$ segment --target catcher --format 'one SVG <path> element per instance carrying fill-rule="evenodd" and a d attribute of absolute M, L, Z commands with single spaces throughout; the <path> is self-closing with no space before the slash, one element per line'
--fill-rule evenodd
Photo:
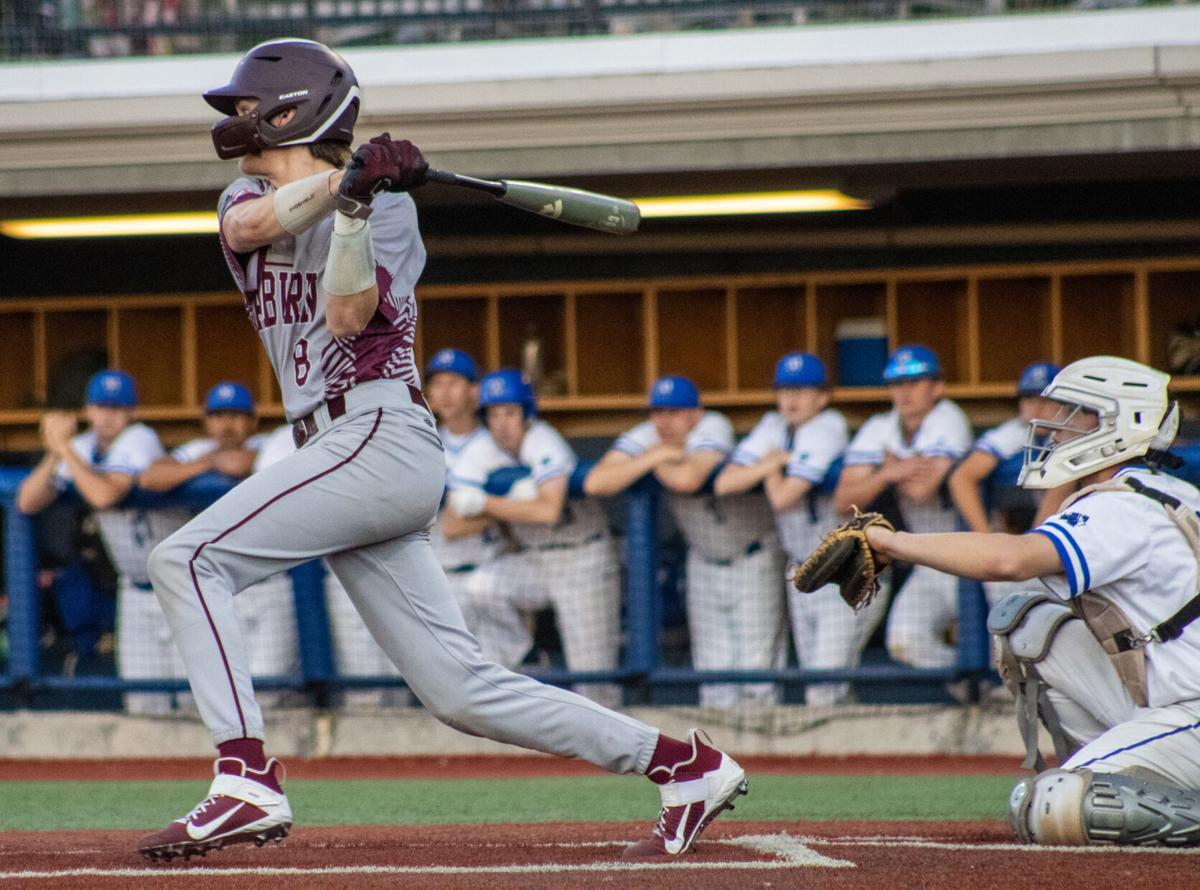
<path fill-rule="evenodd" d="M 1022 843 L 1200 846 L 1200 625 L 1193 623 L 1200 614 L 1200 490 L 1159 470 L 1179 464 L 1167 451 L 1178 428 L 1178 407 L 1167 400 L 1168 375 L 1126 359 L 1101 356 L 1076 361 L 1057 374 L 1042 395 L 1060 404 L 1054 419 L 1032 421 L 1019 484 L 1035 490 L 1074 482 L 1080 489 L 1048 520 L 1026 535 L 975 533 L 907 534 L 865 516 L 831 534 L 831 541 L 799 570 L 795 583 L 809 586 L 818 575 L 841 578 L 846 599 L 869 595 L 876 563 L 897 558 L 976 579 L 1036 582 L 996 603 L 987 622 L 1001 650 L 1002 675 L 1016 696 L 1018 719 L 1037 773 L 1019 782 L 1008 799 L 1011 825 Z M 1062 767 L 1045 770 L 1037 749 L 1037 718 L 1047 725 Z"/>

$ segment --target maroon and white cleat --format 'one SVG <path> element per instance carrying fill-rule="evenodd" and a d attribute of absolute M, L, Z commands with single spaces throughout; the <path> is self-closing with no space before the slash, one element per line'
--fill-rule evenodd
<path fill-rule="evenodd" d="M 671 778 L 659 786 L 663 806 L 650 837 L 627 846 L 622 855 L 627 858 L 667 855 L 674 856 L 688 852 L 711 821 L 724 811 L 734 809 L 733 802 L 737 796 L 748 793 L 745 771 L 730 757 L 716 749 L 701 731 L 694 729 L 688 733 L 694 756 L 670 768 Z M 705 770 L 697 764 L 718 762 Z"/>
<path fill-rule="evenodd" d="M 206 798 L 184 817 L 176 820 L 164 829 L 143 839 L 139 844 L 139 851 L 146 859 L 167 861 L 180 856 L 187 859 L 231 844 L 253 842 L 260 846 L 269 840 L 282 841 L 292 827 L 292 815 L 286 795 L 260 780 L 268 775 L 280 789 L 285 775 L 282 765 L 272 757 L 262 772 L 252 770 L 239 758 L 217 758 L 214 764 L 215 776 Z M 238 773 L 220 771 L 222 765 L 237 767 Z"/>

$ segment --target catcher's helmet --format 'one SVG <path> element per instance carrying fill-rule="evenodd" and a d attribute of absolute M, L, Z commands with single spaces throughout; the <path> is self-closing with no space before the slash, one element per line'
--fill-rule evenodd
<path fill-rule="evenodd" d="M 1055 419 L 1034 419 L 1030 424 L 1019 484 L 1028 489 L 1050 488 L 1082 478 L 1094 472 L 1152 452 L 1166 452 L 1178 429 L 1178 407 L 1168 400 L 1167 387 L 1171 376 L 1139 363 L 1112 356 L 1095 356 L 1076 361 L 1059 372 L 1041 394 L 1063 404 Z"/>
<path fill-rule="evenodd" d="M 526 377 L 521 371 L 514 369 L 502 369 L 485 375 L 480 384 L 479 406 L 482 410 L 494 405 L 515 404 L 522 406 L 526 419 L 536 415 L 536 396 Z"/>
<path fill-rule="evenodd" d="M 205 101 L 228 117 L 212 127 L 212 138 L 218 155 L 223 159 L 236 158 L 252 152 L 329 140 L 351 143 L 358 111 L 360 94 L 354 73 L 342 57 L 322 44 L 308 40 L 289 38 L 265 42 L 248 51 L 239 62 L 229 84 L 203 93 Z M 259 104 L 252 112 L 239 117 L 236 106 L 239 98 L 257 99 Z M 296 109 L 295 117 L 283 127 L 274 127 L 269 123 L 272 118 L 289 109 Z"/>

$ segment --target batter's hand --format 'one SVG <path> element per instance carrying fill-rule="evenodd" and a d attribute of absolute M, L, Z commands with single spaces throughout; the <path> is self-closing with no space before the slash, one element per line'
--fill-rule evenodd
<path fill-rule="evenodd" d="M 380 191 L 404 192 L 424 184 L 428 165 L 419 149 L 408 140 L 393 141 L 388 133 L 383 133 L 358 148 L 354 153 L 339 188 L 339 198 L 363 206 L 369 205 L 373 196 Z M 356 214 L 343 209 L 339 200 L 339 208 L 351 215 Z"/>
<path fill-rule="evenodd" d="M 464 488 L 451 491 L 448 500 L 450 506 L 460 518 L 471 518 L 479 516 L 484 512 L 487 495 L 482 489 L 472 488 Z"/>

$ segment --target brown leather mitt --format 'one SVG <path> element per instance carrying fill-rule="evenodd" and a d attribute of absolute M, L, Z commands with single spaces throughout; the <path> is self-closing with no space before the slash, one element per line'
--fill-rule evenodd
<path fill-rule="evenodd" d="M 791 579 L 797 590 L 804 593 L 811 593 L 830 583 L 838 584 L 842 598 L 857 612 L 871 602 L 879 588 L 878 575 L 884 565 L 872 550 L 866 538 L 866 529 L 873 525 L 881 525 L 892 531 L 894 526 L 881 514 L 873 512 L 863 513 L 854 507 L 854 517 L 827 534 L 815 551 L 795 569 Z"/>

